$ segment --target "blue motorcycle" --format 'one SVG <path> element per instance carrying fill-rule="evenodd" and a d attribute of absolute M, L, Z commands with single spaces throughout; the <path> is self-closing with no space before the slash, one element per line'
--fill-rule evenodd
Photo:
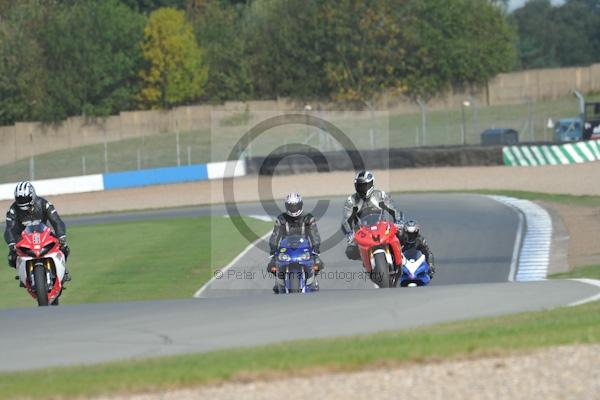
<path fill-rule="evenodd" d="M 318 290 L 318 285 L 313 268 L 314 263 L 312 255 L 312 247 L 308 239 L 299 235 L 291 235 L 281 240 L 279 247 L 275 254 L 278 273 L 277 280 L 279 288 L 279 293 L 306 293 L 313 292 Z"/>
<path fill-rule="evenodd" d="M 403 252 L 403 258 L 402 273 L 399 280 L 399 285 L 402 287 L 425 286 L 430 283 L 430 278 L 429 274 L 430 268 L 425 256 L 422 252 L 416 249 L 409 249 Z"/>

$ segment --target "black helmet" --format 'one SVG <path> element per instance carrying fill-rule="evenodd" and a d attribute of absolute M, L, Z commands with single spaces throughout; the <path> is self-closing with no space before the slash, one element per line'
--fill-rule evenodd
<path fill-rule="evenodd" d="M 14 195 L 15 201 L 18 208 L 25 211 L 30 209 L 32 206 L 36 197 L 35 189 L 32 184 L 28 181 L 24 181 L 17 184 L 15 188 Z"/>
<path fill-rule="evenodd" d="M 303 211 L 303 202 L 300 194 L 296 193 L 291 193 L 286 196 L 285 204 L 286 212 L 289 216 L 293 217 L 297 217 L 301 215 Z"/>
<path fill-rule="evenodd" d="M 404 231 L 406 235 L 406 240 L 407 244 L 411 245 L 415 245 L 417 237 L 419 236 L 420 228 L 419 224 L 415 221 L 414 220 L 410 220 L 405 224 L 404 229 Z"/>
<path fill-rule="evenodd" d="M 374 177 L 371 171 L 359 171 L 356 175 L 354 180 L 354 184 L 356 192 L 361 198 L 365 199 L 369 197 L 372 193 L 374 189 Z"/>

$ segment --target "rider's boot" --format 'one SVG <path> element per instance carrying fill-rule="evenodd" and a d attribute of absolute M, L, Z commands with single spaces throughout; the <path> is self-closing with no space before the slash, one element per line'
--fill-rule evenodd
<path fill-rule="evenodd" d="M 65 273 L 63 277 L 62 283 L 71 281 L 71 276 L 68 270 L 65 267 Z"/>
<path fill-rule="evenodd" d="M 436 270 L 434 266 L 432 265 L 430 265 L 429 271 L 429 275 L 430 279 L 432 279 L 436 272 Z"/>
<path fill-rule="evenodd" d="M 317 280 L 316 279 L 312 285 L 313 292 L 314 291 L 319 291 L 319 284 Z"/>

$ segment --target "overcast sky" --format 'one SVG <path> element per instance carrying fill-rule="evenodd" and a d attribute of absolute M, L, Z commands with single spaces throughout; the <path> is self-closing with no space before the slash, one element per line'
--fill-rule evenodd
<path fill-rule="evenodd" d="M 509 4 L 509 10 L 511 11 L 524 5 L 527 1 L 528 0 L 511 0 Z M 552 5 L 560 5 L 564 3 L 564 0 L 551 0 Z"/>

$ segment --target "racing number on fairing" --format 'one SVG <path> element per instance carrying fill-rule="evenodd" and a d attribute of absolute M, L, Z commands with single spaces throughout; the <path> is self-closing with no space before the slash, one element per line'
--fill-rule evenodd
<path fill-rule="evenodd" d="M 35 245 L 39 245 L 40 243 L 40 235 L 37 233 L 33 235 L 33 244 Z"/>

